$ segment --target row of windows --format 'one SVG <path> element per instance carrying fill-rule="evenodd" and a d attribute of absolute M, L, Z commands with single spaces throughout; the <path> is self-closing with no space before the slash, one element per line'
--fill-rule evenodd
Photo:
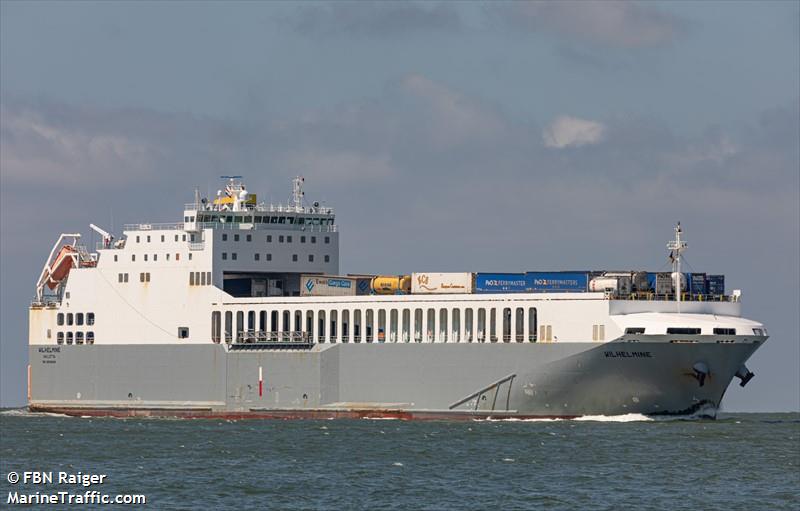
<path fill-rule="evenodd" d="M 667 328 L 667 334 L 694 335 L 701 335 L 701 328 L 677 328 L 673 327 L 671 328 Z M 713 328 L 713 335 L 736 335 L 736 328 Z M 645 328 L 639 327 L 629 327 L 625 329 L 625 334 L 645 334 Z"/>
<path fill-rule="evenodd" d="M 279 243 L 293 243 L 293 235 L 278 235 L 277 238 Z M 317 240 L 317 236 L 309 236 L 310 244 L 316 244 Z M 308 237 L 302 234 L 299 238 L 300 243 L 306 243 Z M 273 235 L 266 235 L 266 243 L 272 243 L 273 239 Z M 233 241 L 236 242 L 240 241 L 240 234 L 233 234 Z M 252 234 L 246 234 L 244 239 L 248 242 L 252 241 Z M 222 241 L 228 241 L 228 233 L 223 233 L 221 237 Z M 324 244 L 330 244 L 330 236 L 324 236 Z"/>
<path fill-rule="evenodd" d="M 211 272 L 189 272 L 189 286 L 203 286 L 212 284 Z"/>
<path fill-rule="evenodd" d="M 238 254 L 234 252 L 235 253 L 230 253 L 230 259 L 236 261 L 234 260 L 238 260 Z M 254 257 L 254 261 L 261 261 L 261 254 L 255 252 Z M 265 261 L 272 261 L 272 254 L 268 252 L 265 256 Z M 298 254 L 292 254 L 292 262 L 298 262 L 299 258 Z M 222 260 L 228 260 L 229 254 L 226 252 L 222 252 Z M 309 262 L 314 262 L 315 258 L 313 254 L 309 254 L 307 257 Z M 330 262 L 330 255 L 324 255 L 324 262 Z"/>
<path fill-rule="evenodd" d="M 224 322 L 221 311 L 212 311 L 212 341 L 217 342 L 255 342 L 266 339 L 297 337 L 313 339 L 320 343 L 329 342 L 494 342 L 553 341 L 552 325 L 537 325 L 537 308 L 503 308 L 453 309 L 398 309 L 323 311 L 237 311 L 234 316 L 233 311 L 224 311 Z"/>
<path fill-rule="evenodd" d="M 179 239 L 180 237 L 182 242 L 187 240 L 186 234 L 179 235 L 175 233 L 174 237 L 174 241 L 178 243 Z M 145 238 L 146 242 L 149 243 L 151 242 L 151 235 L 146 235 Z M 135 238 L 136 243 L 141 243 L 141 236 L 137 235 Z M 164 243 L 166 239 L 165 235 L 160 235 L 160 241 Z M 192 235 L 192 241 L 194 241 L 194 235 Z"/>
<path fill-rule="evenodd" d="M 148 272 L 144 272 L 140 273 L 140 282 L 150 282 L 150 273 Z"/>
<path fill-rule="evenodd" d="M 84 325 L 84 320 L 86 325 L 95 325 L 95 315 L 92 311 L 88 313 L 57 313 L 57 325 L 61 326 L 65 325 L 70 326 L 75 325 L 80 326 Z"/>
<path fill-rule="evenodd" d="M 149 257 L 149 254 L 143 254 L 143 259 L 146 263 L 150 260 L 154 262 L 158 262 L 158 254 L 152 254 L 152 258 Z M 171 254 L 169 253 L 164 254 L 166 262 L 171 260 Z M 180 261 L 180 253 L 175 253 L 174 257 L 174 261 Z M 136 262 L 136 254 L 131 254 L 131 262 Z M 118 262 L 118 255 L 115 254 L 113 258 L 114 262 Z M 191 251 L 188 255 L 188 259 L 192 261 L 192 254 Z"/>
<path fill-rule="evenodd" d="M 227 215 L 201 215 L 197 216 L 197 221 L 203 223 L 241 223 L 302 225 L 321 226 L 332 226 L 335 220 L 331 218 L 319 218 L 287 216 L 270 216 L 246 214 L 242 215 L 231 214 Z M 184 217 L 184 220 L 188 222 L 187 218 L 191 218 L 194 221 L 192 217 Z"/>
<path fill-rule="evenodd" d="M 85 333 L 83 332 L 57 332 L 57 343 L 61 345 L 65 343 L 69 345 L 74 344 L 84 344 L 84 339 L 87 344 L 93 344 L 95 339 L 94 332 L 90 331 Z"/>

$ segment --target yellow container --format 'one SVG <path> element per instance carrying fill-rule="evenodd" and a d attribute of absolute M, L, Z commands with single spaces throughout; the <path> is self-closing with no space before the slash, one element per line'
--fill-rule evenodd
<path fill-rule="evenodd" d="M 377 294 L 397 294 L 398 292 L 405 293 L 410 292 L 411 286 L 411 280 L 410 276 L 377 276 L 372 279 L 371 284 L 372 291 Z"/>

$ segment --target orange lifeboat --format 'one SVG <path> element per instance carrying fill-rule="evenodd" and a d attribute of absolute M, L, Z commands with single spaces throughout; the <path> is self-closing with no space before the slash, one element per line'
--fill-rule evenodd
<path fill-rule="evenodd" d="M 66 278 L 73 267 L 75 258 L 72 256 L 78 252 L 72 245 L 64 245 L 61 249 L 55 259 L 54 263 L 51 265 L 50 276 L 47 283 L 48 288 L 54 289 Z"/>

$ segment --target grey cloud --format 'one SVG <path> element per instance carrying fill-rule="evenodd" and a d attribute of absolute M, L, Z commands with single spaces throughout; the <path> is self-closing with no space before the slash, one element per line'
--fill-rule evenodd
<path fill-rule="evenodd" d="M 550 33 L 569 41 L 579 42 L 588 45 L 598 44 L 604 46 L 626 48 L 634 48 L 658 46 L 672 42 L 675 38 L 686 31 L 689 25 L 688 21 L 654 6 L 642 2 L 615 0 L 589 2 L 570 0 L 546 2 L 518 2 L 504 3 L 493 6 L 487 10 L 488 15 L 505 26 L 527 31 Z"/>
<path fill-rule="evenodd" d="M 302 34 L 315 36 L 348 35 L 376 37 L 394 36 L 423 31 L 459 30 L 462 25 L 461 17 L 453 5 L 444 3 L 386 2 L 369 1 L 367 2 L 334 2 L 302 6 L 282 17 L 281 23 Z"/>

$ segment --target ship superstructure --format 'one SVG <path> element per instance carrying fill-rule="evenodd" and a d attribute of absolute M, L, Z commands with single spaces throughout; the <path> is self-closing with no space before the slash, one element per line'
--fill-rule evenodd
<path fill-rule="evenodd" d="M 303 178 L 295 177 L 290 201 L 268 206 L 247 190 L 238 176 L 232 176 L 214 198 L 196 198 L 184 207 L 182 223 L 126 225 L 120 239 L 92 224 L 102 238 L 92 253 L 80 245 L 80 234 L 63 234 L 54 246 L 40 276 L 30 314 L 29 404 L 32 409 L 76 414 L 283 417 L 399 417 L 403 418 L 552 417 L 625 413 L 714 415 L 730 381 L 737 376 L 743 386 L 754 376 L 743 364 L 768 336 L 763 324 L 741 318 L 741 292 L 726 293 L 722 276 L 681 273 L 681 260 L 686 244 L 679 224 L 669 245 L 673 272 L 605 271 L 494 273 L 417 273 L 399 276 L 339 275 L 339 234 L 332 208 L 304 201 Z"/>

